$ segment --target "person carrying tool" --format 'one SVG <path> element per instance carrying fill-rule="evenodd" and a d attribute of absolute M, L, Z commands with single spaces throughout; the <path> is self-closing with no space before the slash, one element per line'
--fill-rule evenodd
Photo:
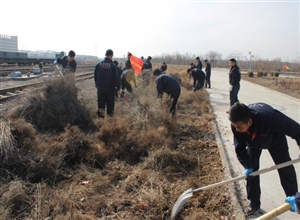
<path fill-rule="evenodd" d="M 71 84 L 75 85 L 75 73 L 77 66 L 77 64 L 75 60 L 75 52 L 72 50 L 70 50 L 68 54 L 68 56 L 60 57 L 56 57 L 58 58 L 54 61 L 54 65 L 62 64 L 63 71 L 62 72 L 65 77 L 71 82 Z"/>
<path fill-rule="evenodd" d="M 108 49 L 105 54 L 105 59 L 99 62 L 95 67 L 94 76 L 95 84 L 97 89 L 98 99 L 97 98 L 98 106 L 98 117 L 100 118 L 104 118 L 105 114 L 105 105 L 106 107 L 106 112 L 108 116 L 113 116 L 114 112 L 115 96 L 114 98 L 115 92 L 115 90 L 119 91 L 120 85 L 120 79 L 117 70 L 116 66 L 113 62 L 112 59 L 113 55 L 113 51 L 110 49 Z"/>
<path fill-rule="evenodd" d="M 296 142 L 300 148 L 300 125 L 289 117 L 271 107 L 271 106 L 264 103 L 254 103 L 247 106 L 241 103 L 236 103 L 229 109 L 229 119 L 231 122 L 231 127 L 234 137 L 234 142 L 236 154 L 239 161 L 245 168 L 244 175 L 248 176 L 253 172 L 259 170 L 259 161 L 262 150 L 267 149 L 276 165 L 282 163 L 286 162 L 291 160 L 289 153 L 286 135 L 296 140 Z M 246 189 L 247 187 L 247 197 L 250 202 L 250 206 L 246 212 L 247 215 L 251 215 L 260 209 L 261 202 L 260 199 L 261 194 L 260 185 L 260 180 L 259 176 L 247 178 Z M 294 196 L 298 191 L 296 173 L 293 165 L 278 169 L 280 180 L 286 196 Z"/>
<path fill-rule="evenodd" d="M 202 90 L 204 85 L 205 77 L 205 73 L 201 70 L 197 68 L 191 69 L 193 68 L 189 68 L 187 71 L 188 74 L 193 77 L 194 82 L 193 83 L 193 92 L 197 91 L 198 90 Z"/>
<path fill-rule="evenodd" d="M 130 70 L 126 70 L 122 73 L 121 78 L 121 88 L 122 90 L 121 95 L 124 95 L 124 91 L 126 88 L 128 92 L 131 93 L 133 92 L 132 87 L 130 83 L 133 82 L 135 86 L 136 87 L 137 87 L 136 83 L 136 79 L 134 71 Z"/>
<path fill-rule="evenodd" d="M 170 112 L 174 118 L 176 111 L 176 105 L 181 92 L 181 90 L 180 86 L 178 82 L 175 78 L 171 76 L 166 74 L 162 74 L 162 71 L 159 69 L 155 69 L 153 73 L 153 74 L 155 77 L 156 87 L 159 99 L 160 98 L 162 98 L 164 92 L 166 93 L 173 99 L 172 104 L 170 108 Z"/>

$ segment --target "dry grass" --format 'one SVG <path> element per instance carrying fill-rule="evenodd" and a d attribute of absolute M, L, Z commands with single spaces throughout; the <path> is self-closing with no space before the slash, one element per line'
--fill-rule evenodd
<path fill-rule="evenodd" d="M 249 77 L 245 75 L 242 75 L 242 79 L 245 80 L 252 82 L 271 89 L 285 94 L 300 99 L 300 77 L 296 78 L 290 77 L 292 78 L 286 77 L 273 77 L 269 76 L 265 77 Z"/>
<path fill-rule="evenodd" d="M 20 104 L 21 114 L 8 114 L 14 117 L 10 130 L 16 141 L 16 146 L 19 150 L 18 154 L 8 155 L 8 160 L 0 162 L 0 179 L 2 187 L 0 202 L 0 216 L 4 219 L 122 219 L 169 219 L 172 206 L 182 192 L 191 187 L 197 188 L 223 180 L 223 170 L 211 123 L 214 118 L 210 110 L 206 91 L 192 92 L 190 84 L 184 70 L 171 66 L 167 72 L 171 71 L 181 79 L 182 91 L 178 104 L 176 119 L 172 118 L 168 112 L 170 101 L 165 95 L 162 102 L 157 97 L 154 80 L 151 74 L 149 86 L 142 86 L 142 80 L 138 76 L 138 88 L 134 88 L 134 94 L 125 94 L 128 100 L 117 98 L 114 118 L 96 119 L 97 104 L 96 93 L 93 80 L 84 81 L 78 87 L 83 89 L 70 99 L 76 98 L 76 106 L 84 106 L 83 110 L 76 112 L 76 117 L 90 118 L 87 128 L 91 123 L 95 125 L 95 130 L 86 131 L 86 123 L 72 123 L 75 115 L 71 115 L 61 123 L 54 134 L 54 123 L 61 122 L 61 114 L 53 114 L 52 125 L 46 128 L 31 118 L 25 117 L 30 109 L 30 115 L 43 115 L 40 107 L 36 110 L 31 106 L 40 106 L 39 102 L 50 104 L 57 101 L 57 95 L 62 88 L 49 85 L 42 95 L 37 95 Z M 234 219 L 226 187 L 222 187 L 194 195 L 175 219 Z M 59 104 L 50 111 L 60 110 L 64 114 L 63 107 Z M 46 98 L 45 94 L 51 90 L 54 97 Z M 39 116 L 45 122 L 46 117 Z"/>
<path fill-rule="evenodd" d="M 10 121 L 4 122 L 5 121 L 1 122 L 0 123 L 0 157 L 5 160 L 7 160 L 9 156 L 15 152 L 17 148 L 16 147 L 16 142 L 14 137 L 11 132 L 11 125 Z"/>

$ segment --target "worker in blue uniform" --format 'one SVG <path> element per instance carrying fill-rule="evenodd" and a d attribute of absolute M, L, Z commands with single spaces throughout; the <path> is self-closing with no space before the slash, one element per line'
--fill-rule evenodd
<path fill-rule="evenodd" d="M 276 165 L 282 163 L 286 162 L 291 160 L 289 153 L 286 135 L 296 140 L 296 142 L 300 148 L 300 125 L 292 119 L 265 103 L 255 103 L 247 106 L 241 103 L 236 103 L 230 108 L 229 115 L 229 119 L 231 122 L 231 126 L 234 137 L 234 142 L 236 154 L 239 161 L 245 168 L 244 175 L 248 176 L 253 172 L 259 170 L 259 161 L 262 150 L 267 149 Z M 246 186 L 247 190 L 247 197 L 250 201 L 250 207 L 246 212 L 248 215 L 253 214 L 260 209 L 261 202 L 260 199 L 261 194 L 260 185 L 260 180 L 259 176 L 247 178 Z M 296 174 L 294 167 L 292 165 L 278 170 L 280 180 L 286 196 L 293 196 L 298 192 L 298 188 Z"/>
<path fill-rule="evenodd" d="M 187 72 L 191 77 L 192 75 L 193 81 L 193 90 L 194 92 L 198 90 L 202 90 L 204 86 L 205 78 L 205 73 L 201 70 L 197 68 L 191 69 L 193 68 L 189 68 L 187 71 Z"/>
<path fill-rule="evenodd" d="M 181 92 L 181 89 L 178 81 L 173 77 L 169 75 L 165 74 L 159 69 L 155 69 L 153 73 L 153 74 L 155 77 L 156 87 L 159 99 L 160 98 L 162 98 L 163 94 L 163 93 L 167 93 L 173 100 L 169 111 L 172 115 L 174 117 L 176 112 L 176 108 L 177 102 Z"/>

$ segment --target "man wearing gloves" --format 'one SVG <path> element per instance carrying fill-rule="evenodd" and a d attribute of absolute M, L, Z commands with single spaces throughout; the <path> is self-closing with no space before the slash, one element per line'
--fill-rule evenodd
<path fill-rule="evenodd" d="M 294 196 L 290 196 L 286 198 L 285 202 L 290 203 L 291 207 L 291 209 L 289 209 L 293 212 L 298 212 L 296 213 L 300 214 L 300 194 L 299 192 Z"/>
<path fill-rule="evenodd" d="M 114 98 L 115 92 L 115 90 L 119 90 L 120 86 L 120 79 L 118 74 L 116 65 L 113 63 L 112 59 L 113 55 L 113 51 L 111 49 L 107 49 L 105 56 L 105 59 L 99 62 L 95 67 L 94 76 L 95 84 L 97 89 L 98 99 L 97 98 L 98 106 L 98 117 L 100 118 L 104 118 L 105 114 L 105 106 L 106 108 L 106 112 L 108 116 L 113 116 L 114 112 L 115 96 Z"/>
<path fill-rule="evenodd" d="M 236 103 L 230 108 L 229 115 L 229 119 L 231 122 L 231 127 L 234 137 L 235 152 L 239 161 L 245 168 L 244 175 L 248 176 L 253 172 L 259 170 L 259 160 L 263 149 L 267 149 L 276 165 L 282 163 L 286 162 L 291 160 L 289 153 L 288 145 L 286 135 L 296 140 L 296 142 L 300 148 L 300 125 L 292 119 L 268 105 L 264 103 L 255 103 L 247 106 L 241 103 Z M 246 213 L 250 215 L 259 210 L 261 205 L 260 198 L 261 194 L 260 187 L 260 176 L 248 177 L 246 186 L 247 190 L 247 197 L 250 202 L 250 206 Z M 278 169 L 280 180 L 286 196 L 294 196 L 298 191 L 296 173 L 293 165 L 284 168 Z"/>
<path fill-rule="evenodd" d="M 205 79 L 205 73 L 201 70 L 197 68 L 191 69 L 193 68 L 189 68 L 187 71 L 188 74 L 193 77 L 193 91 L 195 92 L 197 90 L 202 90 L 204 85 Z"/>
<path fill-rule="evenodd" d="M 153 73 L 156 79 L 156 81 L 155 79 L 158 96 L 160 98 L 162 98 L 164 92 L 166 93 L 173 99 L 172 104 L 170 110 L 170 112 L 174 118 L 176 111 L 176 105 L 181 92 L 181 89 L 179 84 L 177 80 L 173 77 L 169 75 L 165 74 L 159 69 L 155 69 Z"/>
<path fill-rule="evenodd" d="M 236 63 L 236 60 L 232 58 L 231 60 L 230 58 L 229 64 L 231 68 L 230 67 L 229 78 L 230 89 L 229 87 L 230 93 L 230 106 L 232 106 L 237 102 L 239 102 L 238 97 L 238 93 L 240 89 L 240 87 L 241 73 L 239 68 Z"/>

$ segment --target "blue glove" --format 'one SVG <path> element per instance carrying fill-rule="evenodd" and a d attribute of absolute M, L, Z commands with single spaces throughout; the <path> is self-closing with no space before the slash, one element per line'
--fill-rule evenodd
<path fill-rule="evenodd" d="M 56 59 L 53 63 L 55 65 L 59 64 L 58 63 Z"/>
<path fill-rule="evenodd" d="M 291 206 L 290 211 L 295 212 L 296 210 L 297 209 L 295 200 L 295 196 L 290 196 L 286 198 L 285 202 L 290 204 Z"/>
<path fill-rule="evenodd" d="M 248 177 L 252 172 L 253 174 L 253 169 L 251 168 L 247 168 L 249 169 L 245 169 L 244 174 L 244 175 Z"/>

